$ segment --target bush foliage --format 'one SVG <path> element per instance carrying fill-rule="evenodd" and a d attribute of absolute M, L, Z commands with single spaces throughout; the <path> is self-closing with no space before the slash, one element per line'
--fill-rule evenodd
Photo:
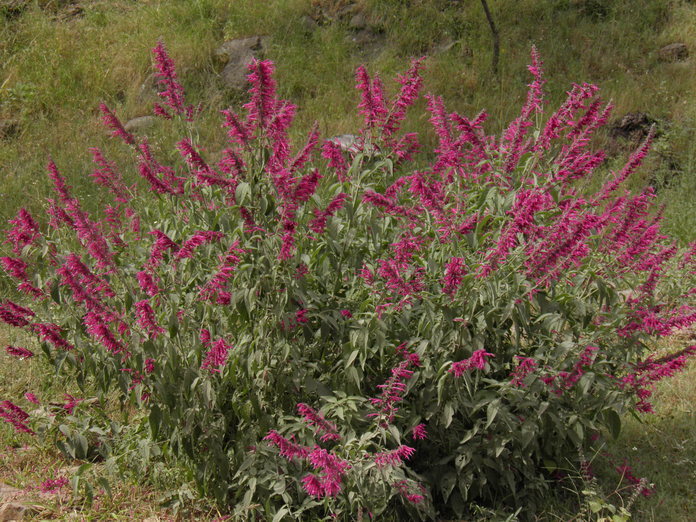
<path fill-rule="evenodd" d="M 46 227 L 22 209 L 7 234 L 8 255 L 0 259 L 25 299 L 21 304 L 5 298 L 0 311 L 3 321 L 40 337 L 43 355 L 96 399 L 68 397 L 63 411 L 83 420 L 61 428 L 60 447 L 74 458 L 110 458 L 108 432 L 91 426 L 108 426 L 108 402 L 131 403 L 146 412 L 147 433 L 156 449 L 183 462 L 202 493 L 234 508 L 236 516 L 366 518 L 382 514 L 423 518 L 463 516 L 472 502 L 532 507 L 570 456 L 587 449 L 604 433 L 618 434 L 625 411 L 650 411 L 650 384 L 681 369 L 696 346 L 658 359 L 650 355 L 649 340 L 693 323 L 694 246 L 682 253 L 659 231 L 660 213 L 651 213 L 652 191 L 631 196 L 620 188 L 648 152 L 651 135 L 620 171 L 612 173 L 595 194 L 579 194 L 574 182 L 589 177 L 605 158 L 589 144 L 610 113 L 591 84 L 573 85 L 564 104 L 545 118 L 541 62 L 533 50 L 529 94 L 520 114 L 499 137 L 484 133 L 485 112 L 471 119 L 446 110 L 442 98 L 428 94 L 427 105 L 438 143 L 434 151 L 419 150 L 418 135 L 399 132 L 408 108 L 420 97 L 422 58 L 397 79 L 399 90 L 388 100 L 381 80 L 361 67 L 355 73 L 364 125 L 351 145 L 320 139 L 316 126 L 298 147 L 287 138 L 297 108 L 276 96 L 273 63 L 259 60 L 249 66 L 250 95 L 241 115 L 229 110 L 220 115 L 230 143 L 223 152 L 206 151 L 196 136 L 197 107 L 187 102 L 172 61 L 161 43 L 153 50 L 162 97 L 154 112 L 169 121 L 179 142 L 152 141 L 129 134 L 106 105 L 100 107 L 106 126 L 132 150 L 133 163 L 117 166 L 95 148 L 93 179 L 114 197 L 100 217 L 88 215 L 52 160 L 47 169 L 57 195 L 46 205 Z M 40 431 L 46 421 L 7 399 L 0 415 L 22 432 Z M 20 358 L 35 355 L 27 348 L 8 346 L 7 351 Z M 30 395 L 25 400 L 46 404 L 49 398 Z"/>

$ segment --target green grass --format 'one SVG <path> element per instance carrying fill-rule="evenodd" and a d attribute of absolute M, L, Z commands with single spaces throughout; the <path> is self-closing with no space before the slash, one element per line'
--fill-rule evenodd
<path fill-rule="evenodd" d="M 0 141 L 0 220 L 5 221 L 22 205 L 37 211 L 49 193 L 44 170 L 49 153 L 92 210 L 100 206 L 99 195 L 86 176 L 91 170 L 88 146 L 100 146 L 132 177 L 132 159 L 104 132 L 96 107 L 103 100 L 125 120 L 150 113 L 154 98 L 141 95 L 141 86 L 152 72 L 150 50 L 160 37 L 168 46 L 191 102 L 203 104 L 202 140 L 212 154 L 225 144 L 216 110 L 241 104 L 242 97 L 223 88 L 212 52 L 226 39 L 260 34 L 270 36 L 268 54 L 277 64 L 280 93 L 300 106 L 293 137 L 298 144 L 314 120 L 324 136 L 354 132 L 358 125 L 353 70 L 364 61 L 371 72 L 378 72 L 393 91 L 392 78 L 407 67 L 410 57 L 428 54 L 425 90 L 443 95 L 449 108 L 470 116 L 482 109 L 489 111 L 488 131 L 497 132 L 515 115 L 524 99 L 529 78 L 525 68 L 532 43 L 538 46 L 545 64 L 551 108 L 559 103 L 572 82 L 597 82 L 605 98 L 613 100 L 616 116 L 639 110 L 659 120 L 663 131 L 649 160 L 631 185 L 635 191 L 652 182 L 665 205 L 665 229 L 684 243 L 696 239 L 696 211 L 694 207 L 696 156 L 696 59 L 670 64 L 659 62 L 656 52 L 663 44 L 682 41 L 696 54 L 696 4 L 678 0 L 502 0 L 490 3 L 501 32 L 500 77 L 490 73 L 490 36 L 479 2 L 439 0 L 361 0 L 357 4 L 386 42 L 380 53 L 364 53 L 349 42 L 348 17 L 307 32 L 301 18 L 346 2 L 323 0 L 230 1 L 226 0 L 83 0 L 81 17 L 63 17 L 60 9 L 40 9 L 41 2 L 28 2 L 27 10 L 16 16 L 8 16 L 0 1 L 0 120 L 16 120 L 19 132 Z M 631 460 L 638 476 L 647 476 L 657 487 L 655 496 L 638 502 L 634 510 L 637 520 L 696 520 L 694 495 L 696 452 L 694 412 L 696 369 L 693 363 L 687 372 L 661 385 L 656 398 L 657 413 L 638 422 L 627 418 L 622 437 L 608 449 L 618 458 Z M 0 429 L 0 479 L 23 489 L 41 482 L 42 470 L 71 466 L 48 444 L 24 453 L 16 450 L 30 442 L 2 423 Z M 59 382 L 47 384 L 39 360 L 19 362 L 8 357 L 0 352 L 0 399 L 21 397 L 27 390 L 59 398 L 65 391 Z M 96 519 L 102 514 L 155 513 L 158 494 L 132 480 L 124 480 L 110 504 L 105 501 L 91 512 Z M 607 166 L 618 166 L 636 144 L 601 135 L 596 142 L 614 154 Z M 434 142 L 421 101 L 405 124 L 406 131 L 421 130 L 426 145 Z M 65 513 L 81 501 L 46 499 L 46 517 Z M 165 154 L 174 155 L 170 144 L 181 137 L 163 134 L 157 126 L 153 131 Z M 606 494 L 623 487 L 608 467 L 601 484 Z M 547 519 L 569 519 L 573 514 L 559 506 Z M 446 52 L 432 54 L 437 45 L 452 44 Z M 607 495 L 607 500 L 621 506 L 621 499 Z M 5 344 L 18 341 L 4 332 Z"/>
<path fill-rule="evenodd" d="M 696 499 L 693 494 L 696 482 L 696 361 L 692 361 L 685 371 L 658 384 L 653 399 L 656 413 L 642 415 L 637 418 L 626 416 L 620 438 L 613 440 L 597 455 L 588 455 L 598 476 L 597 494 L 608 505 L 619 507 L 627 502 L 634 488 L 615 471 L 614 466 L 626 462 L 631 465 L 636 477 L 644 477 L 654 485 L 655 493 L 647 498 L 640 498 L 630 510 L 634 520 L 649 522 L 683 522 L 696 519 Z M 27 435 L 17 433 L 6 422 L 0 424 L 0 482 L 27 491 L 27 499 L 39 507 L 38 518 L 62 518 L 73 512 L 84 518 L 126 520 L 130 515 L 143 519 L 154 515 L 166 520 L 174 516 L 173 511 L 162 508 L 162 502 L 175 496 L 181 500 L 179 517 L 209 520 L 220 514 L 204 500 L 198 499 L 177 468 L 155 464 L 146 472 L 115 474 L 103 463 L 97 463 L 87 476 L 95 486 L 96 500 L 89 506 L 82 490 L 74 498 L 68 488 L 57 495 L 41 496 L 35 491 L 43 480 L 63 475 L 70 476 L 82 462 L 66 458 L 56 449 L 51 436 L 39 441 Z M 21 397 L 30 390 L 44 401 L 60 400 L 64 392 L 72 392 L 79 396 L 90 396 L 64 387 L 65 383 L 45 379 L 47 368 L 40 357 L 20 361 L 7 355 L 3 349 L 0 353 L 0 400 L 10 399 L 29 410 L 31 405 Z M 540 510 L 537 520 L 577 520 L 585 499 L 582 491 L 591 487 L 577 480 L 578 471 L 570 469 L 568 473 L 576 481 L 560 483 L 563 488 L 548 498 L 548 504 Z M 5 327 L 0 332 L 0 345 L 15 344 L 31 347 Z M 693 335 L 671 338 L 661 349 L 672 351 L 694 341 Z M 108 478 L 112 488 L 112 497 L 99 490 L 96 477 Z M 496 515 L 482 516 L 481 520 L 497 520 Z M 127 440 L 119 447 L 127 448 Z"/>
<path fill-rule="evenodd" d="M 659 63 L 656 51 L 667 42 L 682 41 L 696 50 L 696 7 L 689 1 L 641 0 L 614 3 L 607 0 L 502 0 L 492 4 L 501 33 L 500 78 L 494 78 L 490 71 L 490 35 L 479 2 L 368 0 L 357 2 L 373 27 L 384 35 L 385 47 L 378 53 L 364 53 L 349 41 L 348 17 L 307 32 L 301 18 L 348 3 L 337 0 L 272 0 L 265 2 L 211 0 L 161 1 L 92 0 L 82 2 L 83 16 L 62 18 L 55 9 L 41 10 L 34 2 L 19 16 L 0 18 L 0 118 L 19 121 L 18 134 L 0 142 L 3 205 L 0 209 L 0 220 L 10 218 L 21 204 L 37 210 L 48 191 L 43 170 L 49 153 L 81 194 L 96 202 L 96 192 L 86 177 L 91 168 L 87 146 L 101 146 L 124 167 L 131 165 L 123 151 L 108 139 L 100 123 L 96 105 L 103 100 L 125 120 L 149 113 L 154 99 L 139 95 L 141 86 L 151 73 L 150 49 L 160 37 L 168 46 L 192 101 L 206 108 L 201 130 L 211 152 L 224 145 L 216 109 L 240 106 L 241 96 L 225 89 L 219 78 L 220 66 L 213 60 L 213 50 L 226 39 L 261 34 L 269 36 L 268 56 L 277 63 L 280 93 L 300 106 L 294 136 L 298 143 L 315 120 L 325 136 L 356 131 L 358 124 L 353 72 L 358 63 L 367 62 L 370 70 L 389 80 L 408 66 L 409 57 L 427 55 L 426 90 L 443 95 L 449 108 L 471 116 L 483 108 L 490 113 L 488 131 L 499 132 L 521 107 L 529 77 L 525 68 L 532 43 L 539 47 L 547 73 L 550 108 L 559 103 L 572 82 L 594 82 L 601 86 L 604 97 L 613 100 L 617 117 L 631 111 L 648 112 L 668 129 L 659 140 L 656 153 L 632 185 L 638 189 L 656 176 L 670 179 L 670 187 L 661 187 L 661 199 L 668 203 L 667 226 L 683 243 L 695 239 L 696 224 L 688 199 L 672 197 L 671 188 L 683 194 L 681 183 L 693 184 L 689 175 L 696 152 L 696 92 L 693 88 L 696 60 L 672 64 Z M 418 104 L 405 129 L 424 131 L 426 145 L 433 142 L 422 103 Z M 605 135 L 597 143 L 623 158 L 636 144 L 612 141 Z M 444 42 L 452 45 L 446 52 L 433 53 Z"/>

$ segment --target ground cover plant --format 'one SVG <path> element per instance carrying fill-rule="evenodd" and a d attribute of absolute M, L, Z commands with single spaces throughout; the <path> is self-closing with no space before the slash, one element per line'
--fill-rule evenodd
<path fill-rule="evenodd" d="M 44 355 L 79 385 L 96 387 L 96 398 L 69 396 L 63 409 L 72 415 L 88 402 L 100 412 L 60 425 L 62 450 L 81 459 L 110 458 L 111 431 L 106 406 L 115 396 L 147 411 L 152 447 L 184 462 L 203 493 L 235 507 L 237 515 L 347 517 L 405 513 L 415 517 L 462 516 L 470 502 L 523 506 L 531 511 L 568 454 L 588 451 L 605 430 L 617 435 L 624 411 L 649 411 L 651 384 L 680 370 L 696 348 L 686 345 L 658 358 L 651 356 L 646 340 L 667 335 L 693 322 L 693 246 L 681 251 L 659 232 L 660 216 L 648 215 L 653 191 L 630 196 L 621 187 L 646 155 L 652 137 L 591 196 L 579 195 L 573 182 L 591 175 L 604 156 L 587 145 L 610 114 L 591 85 L 574 85 L 565 103 L 549 117 L 543 114 L 543 79 L 539 57 L 533 51 L 529 94 L 521 113 L 499 138 L 484 134 L 485 114 L 470 118 L 446 110 L 442 98 L 428 94 L 427 105 L 438 140 L 434 162 L 414 170 L 419 151 L 417 134 L 399 132 L 406 112 L 420 94 L 422 61 L 416 59 L 398 81 L 400 90 L 387 102 L 381 80 L 361 67 L 355 72 L 363 124 L 357 144 L 347 152 L 312 129 L 305 143 L 294 147 L 287 137 L 296 107 L 277 97 L 272 62 L 256 60 L 250 68 L 251 95 L 241 115 L 226 110 L 221 117 L 230 142 L 214 163 L 195 132 L 199 108 L 186 99 L 170 58 L 161 43 L 153 50 L 163 97 L 154 111 L 181 132 L 177 143 L 133 137 L 105 104 L 100 107 L 105 123 L 132 153 L 134 162 L 117 167 L 95 148 L 93 179 L 112 193 L 113 202 L 99 219 L 86 212 L 51 159 L 47 171 L 57 193 L 47 205 L 48 227 L 22 209 L 12 223 L 3 267 L 31 302 L 3 301 L 3 321 L 41 338 Z M 16 402 L 4 401 L 2 416 L 19 431 L 41 433 L 54 424 L 49 415 L 30 417 Z M 142 180 L 126 185 L 120 171 L 137 170 Z M 34 355 L 24 347 L 10 345 L 6 351 L 20 358 Z M 161 158 L 173 147 L 180 161 L 166 165 Z M 27 401 L 48 400 L 31 394 Z"/>

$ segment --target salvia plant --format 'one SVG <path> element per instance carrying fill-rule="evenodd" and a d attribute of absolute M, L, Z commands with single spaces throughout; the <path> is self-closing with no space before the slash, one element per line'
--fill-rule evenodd
<path fill-rule="evenodd" d="M 183 136 L 175 147 L 180 160 L 172 165 L 163 144 L 130 134 L 106 104 L 100 107 L 105 125 L 132 153 L 132 163 L 118 166 L 99 149 L 90 149 L 96 166 L 90 176 L 113 197 L 100 216 L 89 214 L 52 159 L 47 172 L 55 191 L 42 222 L 23 209 L 10 222 L 2 266 L 22 297 L 1 300 L 0 319 L 38 338 L 43 355 L 84 390 L 84 397 L 67 396 L 60 415 L 105 416 L 113 400 L 142 409 L 150 442 L 184 466 L 201 491 L 241 518 L 368 519 L 382 515 L 418 519 L 463 516 L 472 503 L 521 507 L 530 514 L 563 462 L 605 433 L 618 434 L 624 412 L 649 412 L 652 384 L 682 369 L 696 345 L 659 357 L 651 353 L 651 341 L 694 323 L 696 244 L 682 251 L 662 233 L 650 188 L 634 196 L 621 187 L 649 151 L 652 133 L 620 171 L 607 173 L 594 194 L 579 193 L 578 182 L 595 174 L 605 157 L 590 144 L 611 113 L 592 84 L 574 85 L 557 111 L 545 116 L 541 62 L 533 49 L 529 93 L 519 116 L 498 136 L 484 132 L 485 112 L 471 118 L 447 110 L 441 97 L 425 96 L 437 146 L 423 151 L 417 135 L 400 131 L 407 111 L 421 95 L 423 59 L 413 61 L 390 99 L 379 77 L 360 66 L 355 73 L 362 127 L 349 151 L 312 128 L 303 144 L 289 143 L 295 105 L 277 96 L 273 63 L 255 60 L 249 67 L 249 98 L 240 111 L 224 110 L 220 116 L 229 144 L 213 160 L 198 141 L 196 127 L 201 108 L 190 104 L 162 43 L 153 50 L 162 101 L 153 110 Z M 1 403 L 0 417 L 30 435 L 39 429 L 28 411 L 53 399 L 36 392 Z M 89 437 L 63 425 L 61 445 L 75 458 L 107 457 L 107 437 Z M 8 354 L 25 359 L 35 354 L 27 347 L 7 346 Z"/>

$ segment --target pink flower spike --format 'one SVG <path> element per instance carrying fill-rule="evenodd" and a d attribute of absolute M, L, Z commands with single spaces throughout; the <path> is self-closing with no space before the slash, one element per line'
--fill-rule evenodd
<path fill-rule="evenodd" d="M 57 479 L 50 479 L 42 482 L 39 488 L 42 493 L 56 493 L 60 489 L 65 486 L 69 484 L 69 479 L 65 477 L 61 477 Z"/>
<path fill-rule="evenodd" d="M 150 305 L 148 300 L 143 300 L 135 303 L 136 316 L 138 324 L 141 328 L 147 332 L 152 339 L 156 338 L 161 334 L 165 332 L 165 330 L 157 324 L 154 312 Z"/>
<path fill-rule="evenodd" d="M 177 114 L 184 116 L 188 121 L 193 121 L 194 107 L 185 103 L 184 89 L 178 80 L 173 60 L 169 56 L 161 40 L 152 51 L 154 55 L 155 65 L 158 71 L 156 75 L 160 86 L 165 89 L 157 94 L 164 99 L 164 103 L 173 110 Z M 165 116 L 166 110 L 160 108 L 160 115 Z"/>
<path fill-rule="evenodd" d="M 16 357 L 20 359 L 25 359 L 33 357 L 35 355 L 32 351 L 25 348 L 12 346 L 6 346 L 6 352 L 10 355 Z"/>
<path fill-rule="evenodd" d="M 318 434 L 322 434 L 320 438 L 323 442 L 330 440 L 340 440 L 341 438 L 335 425 L 327 420 L 315 410 L 306 404 L 300 402 L 297 406 L 298 412 L 304 417 L 305 421 L 308 425 L 316 428 Z"/>
<path fill-rule="evenodd" d="M 124 128 L 120 121 L 104 103 L 101 103 L 99 108 L 102 113 L 102 122 L 111 130 L 114 137 L 119 137 L 126 143 L 130 145 L 135 145 L 135 139 L 132 134 L 128 133 Z"/>
<path fill-rule="evenodd" d="M 212 343 L 212 347 L 206 352 L 205 357 L 201 365 L 201 369 L 206 369 L 212 373 L 222 373 L 220 368 L 226 364 L 229 352 L 233 346 L 227 343 L 221 338 Z"/>
<path fill-rule="evenodd" d="M 452 363 L 449 373 L 453 373 L 455 377 L 460 377 L 467 371 L 473 369 L 484 370 L 487 362 L 486 358 L 490 357 L 494 357 L 496 356 L 481 349 L 474 352 L 470 358 L 460 361 Z"/>
<path fill-rule="evenodd" d="M 28 401 L 34 404 L 39 405 L 40 403 L 39 399 L 37 398 L 35 394 L 31 392 L 28 392 L 24 395 L 27 400 Z"/>
<path fill-rule="evenodd" d="M 34 431 L 29 428 L 26 424 L 29 418 L 29 414 L 8 400 L 0 402 L 0 418 L 13 425 L 16 431 L 26 433 L 31 435 L 35 435 Z"/>
<path fill-rule="evenodd" d="M 427 432 L 425 426 L 426 425 L 422 423 L 415 426 L 412 430 L 411 435 L 414 440 L 419 440 L 426 439 L 427 437 Z"/>

